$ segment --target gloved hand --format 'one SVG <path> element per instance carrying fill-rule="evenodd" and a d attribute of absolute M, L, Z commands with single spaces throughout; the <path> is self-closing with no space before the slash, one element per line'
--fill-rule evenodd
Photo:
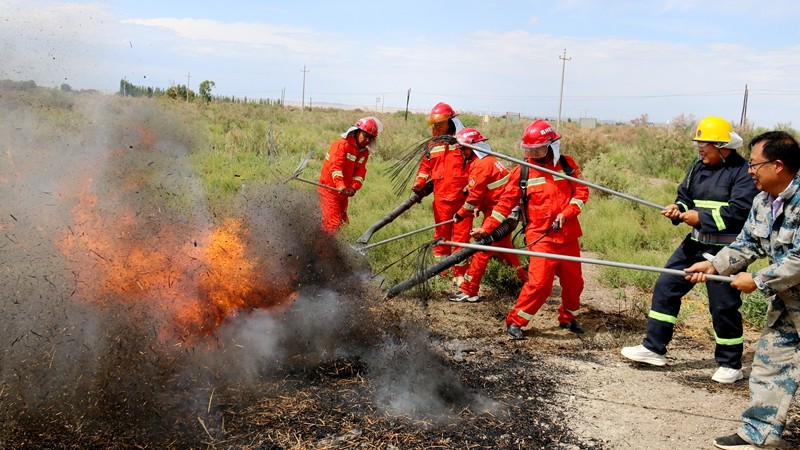
<path fill-rule="evenodd" d="M 457 223 L 458 223 L 463 220 L 463 217 L 457 213 L 455 213 L 453 217 L 454 222 Z"/>
<path fill-rule="evenodd" d="M 417 178 L 411 189 L 412 189 L 413 192 L 417 193 L 423 189 L 425 187 L 426 183 L 424 179 L 422 178 Z"/>
<path fill-rule="evenodd" d="M 351 197 L 355 195 L 356 191 L 354 188 L 350 187 L 346 187 L 341 190 L 341 193 L 348 196 L 349 197 Z"/>

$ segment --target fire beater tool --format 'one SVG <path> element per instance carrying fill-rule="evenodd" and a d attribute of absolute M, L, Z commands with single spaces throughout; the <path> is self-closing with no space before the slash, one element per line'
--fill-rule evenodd
<path fill-rule="evenodd" d="M 498 247 L 489 245 L 498 241 L 513 232 L 518 223 L 518 218 L 517 214 L 511 214 L 493 231 L 487 236 L 475 241 L 480 245 L 481 249 L 463 248 L 446 257 L 440 261 L 423 270 L 419 271 L 409 278 L 404 281 L 399 283 L 388 290 L 386 297 L 392 298 L 409 289 L 424 282 L 456 264 L 465 260 L 478 251 L 484 249 L 490 249 L 487 251 L 497 251 Z M 454 245 L 449 241 L 434 242 L 435 245 Z"/>
<path fill-rule="evenodd" d="M 563 173 L 556 172 L 504 154 L 493 151 L 483 147 L 478 147 L 471 144 L 458 144 L 472 149 L 478 151 L 519 164 L 556 176 L 569 180 L 576 183 L 580 184 L 629 200 L 660 210 L 664 210 L 665 206 L 660 205 L 619 192 L 587 181 L 569 176 Z"/>
<path fill-rule="evenodd" d="M 639 265 L 635 264 L 578 257 L 563 255 L 538 252 L 509 248 L 501 248 L 492 246 L 488 246 L 478 240 L 474 243 L 465 243 L 449 241 L 443 241 L 438 244 L 461 247 L 465 249 L 472 249 L 476 251 L 487 251 L 505 253 L 510 253 L 532 257 L 537 257 L 607 266 L 646 271 L 657 272 L 679 276 L 686 276 L 690 274 L 681 270 L 671 269 L 660 267 Z M 735 278 L 728 276 L 706 274 L 707 280 L 731 283 Z"/>
<path fill-rule="evenodd" d="M 292 180 L 295 180 L 307 183 L 316 186 L 332 190 L 341 193 L 342 190 L 333 186 L 328 185 L 305 179 L 300 177 L 300 175 L 303 171 L 307 165 L 310 160 L 313 153 L 313 149 L 305 155 L 296 169 L 292 173 L 289 177 L 282 181 L 282 183 L 286 183 Z"/>
<path fill-rule="evenodd" d="M 410 197 L 395 208 L 378 221 L 369 227 L 355 242 L 359 244 L 367 244 L 374 233 L 386 225 L 390 223 L 404 212 L 411 208 L 414 204 L 421 203 L 422 199 L 433 192 L 433 182 L 430 181 L 418 192 L 413 193 Z"/>
<path fill-rule="evenodd" d="M 449 224 L 454 222 L 454 219 L 449 219 L 449 220 L 423 227 L 419 229 L 415 230 L 396 236 L 371 244 L 364 246 L 360 247 L 352 246 L 351 247 L 360 253 L 364 255 L 364 250 L 375 247 L 397 240 L 428 230 L 441 226 Z"/>

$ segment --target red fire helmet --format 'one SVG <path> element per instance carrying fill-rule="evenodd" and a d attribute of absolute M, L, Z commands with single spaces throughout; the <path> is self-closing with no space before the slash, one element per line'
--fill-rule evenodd
<path fill-rule="evenodd" d="M 471 145 L 480 142 L 485 141 L 489 138 L 484 137 L 477 129 L 472 127 L 470 127 L 461 129 L 456 135 L 456 138 L 459 144 L 469 144 Z"/>
<path fill-rule="evenodd" d="M 360 119 L 356 122 L 355 127 L 375 137 L 382 131 L 382 124 L 377 118 L 369 116 L 371 117 L 365 117 Z"/>
<path fill-rule="evenodd" d="M 523 134 L 520 146 L 526 148 L 535 148 L 551 144 L 553 142 L 561 138 L 562 136 L 553 130 L 552 126 L 546 120 L 539 119 L 527 126 Z"/>
<path fill-rule="evenodd" d="M 432 125 L 436 123 L 445 121 L 456 116 L 457 115 L 451 106 L 443 102 L 438 102 L 432 109 L 427 120 L 428 125 Z"/>

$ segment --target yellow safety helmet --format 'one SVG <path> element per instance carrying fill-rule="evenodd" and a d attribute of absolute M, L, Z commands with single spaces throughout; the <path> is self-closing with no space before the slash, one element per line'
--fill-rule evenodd
<path fill-rule="evenodd" d="M 730 142 L 732 129 L 730 122 L 723 118 L 715 116 L 704 117 L 698 124 L 692 141 L 698 141 L 720 143 L 726 143 Z"/>

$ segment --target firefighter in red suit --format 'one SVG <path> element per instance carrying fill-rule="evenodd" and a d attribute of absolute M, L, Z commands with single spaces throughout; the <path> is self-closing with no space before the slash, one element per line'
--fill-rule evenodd
<path fill-rule="evenodd" d="M 493 231 L 523 199 L 523 212 L 527 220 L 525 231 L 526 241 L 530 251 L 580 257 L 579 238 L 583 233 L 577 217 L 588 200 L 589 192 L 586 186 L 525 166 L 518 166 L 510 172 L 509 180 L 498 203 L 480 228 L 472 229 L 472 236 L 477 239 Z M 580 298 L 584 285 L 580 263 L 532 257 L 529 262 L 528 280 L 523 287 L 513 309 L 506 317 L 507 332 L 516 340 L 524 339 L 522 328 L 526 326 L 552 293 L 554 277 L 558 276 L 562 291 L 562 303 L 558 315 L 559 326 L 575 333 L 585 332 L 577 319 L 580 307 Z M 580 170 L 572 157 L 560 154 L 560 136 L 545 120 L 537 120 L 526 128 L 521 141 L 526 161 L 535 165 L 576 178 L 583 179 Z M 527 171 L 527 177 L 521 177 L 523 171 Z"/>
<path fill-rule="evenodd" d="M 465 162 L 456 145 L 444 143 L 432 144 L 422 158 L 412 190 L 419 193 L 428 181 L 433 181 L 433 206 L 434 224 L 450 220 L 464 203 L 468 172 Z M 432 127 L 433 138 L 443 135 L 455 136 L 463 126 L 450 105 L 440 102 L 432 108 L 427 121 Z M 464 221 L 458 224 L 451 223 L 437 227 L 434 232 L 434 238 L 468 243 L 471 221 Z M 436 262 L 448 256 L 452 251 L 451 247 L 441 245 L 433 247 L 433 254 Z M 462 266 L 453 268 L 454 283 L 465 273 L 466 267 Z M 443 276 L 448 276 L 444 271 Z"/>
<path fill-rule="evenodd" d="M 322 229 L 331 234 L 335 233 L 344 223 L 348 222 L 347 210 L 349 197 L 353 196 L 363 185 L 366 174 L 366 166 L 370 152 L 382 128 L 381 122 L 376 117 L 365 117 L 360 119 L 333 143 L 327 153 L 318 180 L 320 184 L 332 187 L 337 190 L 318 187 L 319 199 L 322 212 Z"/>
<path fill-rule="evenodd" d="M 465 219 L 472 219 L 477 212 L 483 213 L 484 217 L 489 216 L 500 198 L 509 179 L 509 171 L 495 157 L 463 145 L 466 144 L 491 150 L 484 136 L 476 128 L 464 128 L 458 132 L 456 136 L 462 156 L 467 163 L 469 168 L 468 185 L 468 196 L 464 203 L 454 217 L 457 223 Z M 525 270 L 521 268 L 518 256 L 514 254 L 506 253 L 476 252 L 468 263 L 468 268 L 459 287 L 459 291 L 449 297 L 450 301 L 461 302 L 477 302 L 479 298 L 478 293 L 481 280 L 486 270 L 489 259 L 494 256 L 509 265 L 516 268 L 521 279 L 525 280 Z M 500 247 L 512 248 L 510 234 L 492 245 Z"/>

